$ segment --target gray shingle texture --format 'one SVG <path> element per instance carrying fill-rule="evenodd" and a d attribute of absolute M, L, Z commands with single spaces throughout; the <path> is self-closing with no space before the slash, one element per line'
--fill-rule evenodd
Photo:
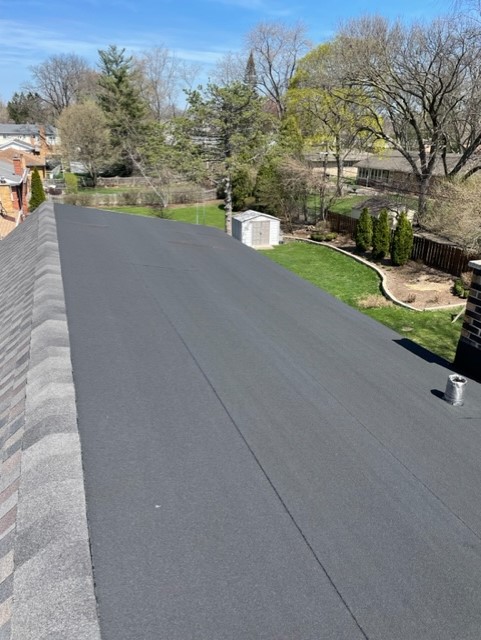
<path fill-rule="evenodd" d="M 69 343 L 53 206 L 45 204 L 1 243 L 0 258 L 0 448 L 0 640 L 35 640 L 51 638 L 96 640 L 100 638 L 89 547 L 80 446 L 76 423 L 75 393 L 72 378 Z"/>

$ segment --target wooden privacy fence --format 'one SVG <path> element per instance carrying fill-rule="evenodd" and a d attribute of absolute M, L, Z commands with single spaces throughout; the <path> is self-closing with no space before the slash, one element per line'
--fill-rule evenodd
<path fill-rule="evenodd" d="M 454 275 L 459 276 L 464 272 L 469 270 L 468 263 L 473 257 L 468 255 L 460 248 L 455 246 L 437 242 L 415 234 L 413 244 L 412 259 L 421 261 L 428 266 L 431 266 Z"/>
<path fill-rule="evenodd" d="M 464 272 L 469 271 L 468 262 L 478 256 L 467 255 L 464 250 L 456 246 L 440 242 L 417 235 L 414 235 L 413 249 L 411 257 L 414 260 L 420 260 L 426 265 L 449 273 L 456 276 L 460 276 Z M 348 216 L 331 212 L 327 212 L 326 218 L 332 231 L 343 234 L 349 234 L 353 239 L 357 223 L 357 220 Z"/>
<path fill-rule="evenodd" d="M 348 216 L 335 213 L 331 212 L 326 212 L 326 220 L 328 221 L 331 231 L 338 233 L 344 234 L 348 234 L 352 237 L 354 237 L 354 233 L 357 225 L 357 220 Z"/>

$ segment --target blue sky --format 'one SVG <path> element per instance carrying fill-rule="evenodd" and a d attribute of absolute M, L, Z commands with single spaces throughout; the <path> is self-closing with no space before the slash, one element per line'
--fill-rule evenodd
<path fill-rule="evenodd" d="M 156 46 L 164 46 L 174 52 L 177 57 L 204 65 L 204 78 L 215 61 L 227 52 L 241 49 L 244 34 L 261 21 L 305 22 L 311 39 L 315 45 L 331 37 L 340 21 L 352 17 L 376 13 L 394 18 L 425 19 L 448 12 L 452 5 L 452 0 L 402 0 L 395 2 L 388 0 L 344 0 L 340 2 L 317 0 L 212 0 L 93 0 L 0 0 L 0 97 L 5 101 L 30 78 L 29 67 L 39 63 L 54 54 L 75 53 L 96 64 L 98 50 L 114 43 L 133 53 Z"/>

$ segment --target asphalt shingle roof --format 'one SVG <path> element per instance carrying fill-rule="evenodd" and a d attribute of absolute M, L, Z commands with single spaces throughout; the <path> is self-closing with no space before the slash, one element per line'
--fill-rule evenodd
<path fill-rule="evenodd" d="M 52 205 L 45 205 L 0 243 L 0 434 L 1 456 L 0 479 L 0 637 L 4 640 L 36 640 L 44 638 L 99 640 L 99 635 L 88 541 L 80 450 L 76 421 L 75 394 L 72 380 L 69 343 L 55 225 Z"/>

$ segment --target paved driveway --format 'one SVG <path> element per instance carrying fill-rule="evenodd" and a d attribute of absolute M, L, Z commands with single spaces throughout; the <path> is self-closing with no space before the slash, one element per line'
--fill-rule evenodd
<path fill-rule="evenodd" d="M 216 230 L 59 205 L 56 209 L 86 481 L 88 515 L 103 640 L 270 640 L 345 639 L 408 640 L 479 639 L 481 626 L 481 386 L 470 382 L 465 407 L 453 408 L 438 398 L 449 372 L 433 359 L 412 353 L 400 336 L 342 304 Z"/>

